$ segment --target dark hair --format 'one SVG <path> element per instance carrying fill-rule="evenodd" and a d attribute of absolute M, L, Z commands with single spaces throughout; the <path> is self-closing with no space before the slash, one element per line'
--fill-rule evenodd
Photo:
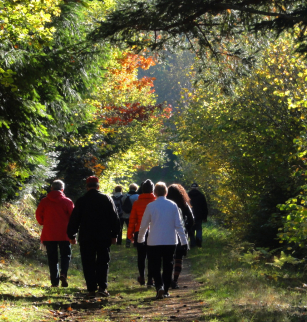
<path fill-rule="evenodd" d="M 123 189 L 121 185 L 117 185 L 114 189 L 115 192 L 122 192 L 122 188 Z"/>
<path fill-rule="evenodd" d="M 173 184 L 169 186 L 168 189 L 167 199 L 171 200 L 175 202 L 179 208 L 183 209 L 187 203 L 190 207 L 190 199 L 186 191 L 181 184 Z"/>
<path fill-rule="evenodd" d="M 145 193 L 153 193 L 154 189 L 154 185 L 152 181 L 149 179 L 148 179 L 143 182 L 141 188 L 142 186 L 142 192 Z"/>
<path fill-rule="evenodd" d="M 86 184 L 87 188 L 98 188 L 99 187 L 99 183 L 97 182 L 90 182 Z"/>

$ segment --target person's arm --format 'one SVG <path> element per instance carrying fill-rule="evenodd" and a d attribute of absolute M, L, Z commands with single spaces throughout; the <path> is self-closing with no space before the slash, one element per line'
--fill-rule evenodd
<path fill-rule="evenodd" d="M 182 222 L 182 221 L 180 218 L 180 216 L 178 208 L 175 204 L 174 206 L 173 214 L 175 217 L 175 230 L 176 230 L 178 234 L 182 245 L 184 245 L 188 244 L 188 242 L 185 234 L 184 229 Z"/>
<path fill-rule="evenodd" d="M 205 196 L 203 195 L 202 194 L 203 198 L 202 197 L 203 201 L 202 199 L 203 207 L 203 221 L 206 222 L 207 222 L 208 210 L 208 208 Z"/>
<path fill-rule="evenodd" d="M 145 242 L 145 235 L 147 231 L 151 220 L 151 216 L 150 207 L 148 204 L 143 215 L 139 231 L 138 239 L 138 243 L 142 243 Z"/>
<path fill-rule="evenodd" d="M 67 205 L 67 212 L 69 217 L 70 217 L 74 208 L 74 203 L 70 200 L 68 200 Z"/>
<path fill-rule="evenodd" d="M 120 231 L 120 222 L 116 206 L 112 198 L 108 196 L 107 195 L 108 201 L 108 212 L 110 216 L 111 222 L 111 240 L 112 244 L 116 243 L 117 238 Z"/>
<path fill-rule="evenodd" d="M 36 210 L 36 216 L 37 222 L 41 225 L 45 224 L 44 223 L 44 201 L 42 200 L 39 204 Z"/>
<path fill-rule="evenodd" d="M 67 228 L 67 234 L 72 244 L 76 243 L 76 236 L 79 229 L 80 224 L 81 220 L 80 204 L 79 199 L 76 203 L 76 204 L 72 211 L 69 222 Z"/>
<path fill-rule="evenodd" d="M 187 203 L 186 206 L 183 211 L 183 212 L 185 219 L 185 227 L 188 232 L 193 226 L 195 222 L 194 216 L 191 208 Z"/>
<path fill-rule="evenodd" d="M 133 235 L 135 231 L 135 226 L 137 219 L 137 210 L 136 212 L 137 205 L 137 201 L 135 201 L 132 206 L 132 208 L 129 219 L 129 222 L 127 234 L 127 238 L 131 240 L 132 244 L 134 241 Z"/>

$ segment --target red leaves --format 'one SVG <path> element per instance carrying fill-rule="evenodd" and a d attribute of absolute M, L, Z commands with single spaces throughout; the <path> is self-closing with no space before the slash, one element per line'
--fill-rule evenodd
<path fill-rule="evenodd" d="M 113 124 L 126 125 L 132 122 L 133 120 L 142 121 L 146 120 L 153 116 L 154 112 L 157 110 L 162 110 L 162 104 L 144 106 L 137 102 L 138 103 L 126 103 L 125 106 L 105 106 L 104 109 L 110 111 L 109 115 L 103 117 L 105 120 L 105 124 L 111 125 Z M 163 117 L 170 117 L 171 109 L 170 107 L 163 109 Z"/>

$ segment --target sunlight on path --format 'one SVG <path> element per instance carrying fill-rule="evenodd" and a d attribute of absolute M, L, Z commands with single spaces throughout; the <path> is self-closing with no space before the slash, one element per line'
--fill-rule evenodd
<path fill-rule="evenodd" d="M 203 303 L 192 298 L 199 286 L 198 282 L 194 281 L 190 272 L 190 265 L 187 258 L 184 262 L 184 267 L 179 279 L 180 288 L 175 290 L 170 290 L 171 297 L 166 299 L 160 300 L 155 300 L 155 289 L 147 291 L 146 286 L 142 287 L 137 287 L 139 291 L 144 288 L 144 298 L 139 300 L 132 300 L 125 296 L 124 297 L 119 294 L 113 295 L 107 299 L 96 299 L 87 301 L 87 308 L 85 314 L 80 313 L 74 316 L 74 321 L 121 321 L 125 322 L 148 321 L 197 321 L 205 321 L 201 319 Z"/>

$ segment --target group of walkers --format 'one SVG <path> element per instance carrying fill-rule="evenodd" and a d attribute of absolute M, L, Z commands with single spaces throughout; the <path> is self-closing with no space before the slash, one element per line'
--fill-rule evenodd
<path fill-rule="evenodd" d="M 65 184 L 60 180 L 56 180 L 52 183 L 50 193 L 39 203 L 36 213 L 37 222 L 43 226 L 41 241 L 46 247 L 52 287 L 58 287 L 60 282 L 62 287 L 68 287 L 67 275 L 71 254 L 71 244 L 77 244 L 77 234 L 80 247 L 81 260 L 89 298 L 97 296 L 106 297 L 110 296 L 107 290 L 111 244 L 122 244 L 123 224 L 127 225 L 126 247 L 130 247 L 131 243 L 137 248 L 139 277 L 137 279 L 140 285 L 145 285 L 145 275 L 146 257 L 148 261 L 147 287 L 155 287 L 157 300 L 169 296 L 169 288 L 178 288 L 178 280 L 182 267 L 182 258 L 187 254 L 188 246 L 188 234 L 190 238 L 191 247 L 202 245 L 201 222 L 207 220 L 207 205 L 204 195 L 199 191 L 196 183 L 192 184 L 189 194 L 180 184 L 172 184 L 168 188 L 164 182 L 159 182 L 155 185 L 148 179 L 142 183 L 140 187 L 135 184 L 129 185 L 129 192 L 123 196 L 121 186 L 116 186 L 112 198 L 99 191 L 99 181 L 97 177 L 91 176 L 86 179 L 86 186 L 87 192 L 77 200 L 75 205 L 64 194 Z M 59 272 L 58 247 L 60 251 L 61 270 Z"/>

